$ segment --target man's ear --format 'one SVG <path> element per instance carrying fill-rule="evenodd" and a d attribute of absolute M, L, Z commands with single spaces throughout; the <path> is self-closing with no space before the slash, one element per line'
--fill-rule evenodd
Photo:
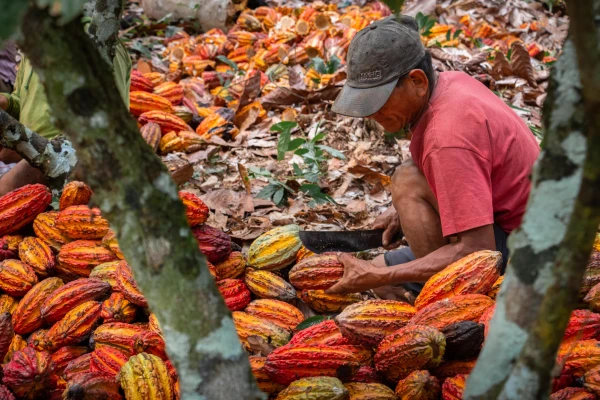
<path fill-rule="evenodd" d="M 428 79 L 424 71 L 420 69 L 413 69 L 408 74 L 417 95 L 423 97 L 427 95 L 428 91 L 429 84 Z"/>

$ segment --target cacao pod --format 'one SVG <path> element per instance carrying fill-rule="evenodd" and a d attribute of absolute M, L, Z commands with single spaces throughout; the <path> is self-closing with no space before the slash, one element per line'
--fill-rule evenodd
<path fill-rule="evenodd" d="M 305 259 L 294 266 L 289 273 L 289 280 L 292 285 L 298 289 L 328 289 L 340 280 L 344 272 L 344 266 L 338 260 L 336 254 L 319 254 Z"/>
<path fill-rule="evenodd" d="M 16 308 L 18 304 L 18 301 L 13 297 L 9 295 L 5 294 L 0 294 L 0 313 L 8 312 L 8 313 L 12 314 Z"/>
<path fill-rule="evenodd" d="M 181 104 L 183 99 L 184 91 L 182 86 L 174 82 L 165 82 L 158 85 L 154 88 L 154 94 L 161 96 L 167 99 L 174 106 Z"/>
<path fill-rule="evenodd" d="M 430 326 L 414 325 L 402 328 L 392 334 L 385 337 L 379 345 L 376 352 L 374 360 L 377 371 L 386 377 L 388 381 L 396 383 L 407 376 L 413 371 L 433 367 L 439 365 L 444 354 L 446 344 L 444 335 L 440 331 Z"/>
<path fill-rule="evenodd" d="M 48 296 L 47 296 L 40 309 L 43 320 L 51 324 L 60 320 L 70 311 L 82 304 L 93 300 L 97 300 L 106 294 L 110 291 L 110 285 L 102 280 L 95 278 L 81 278 L 70 282 L 56 289 Z"/>
<path fill-rule="evenodd" d="M 456 360 L 444 361 L 438 366 L 432 370 L 432 374 L 442 381 L 449 377 L 452 377 L 461 374 L 470 374 L 476 363 L 477 359 L 472 359 L 470 360 Z"/>
<path fill-rule="evenodd" d="M 291 330 L 304 320 L 304 316 L 302 312 L 292 305 L 278 300 L 266 299 L 260 299 L 250 302 L 246 307 L 245 312 L 256 317 L 266 320 L 275 324 L 284 329 Z"/>
<path fill-rule="evenodd" d="M 162 136 L 159 145 L 159 154 L 167 154 L 173 152 L 185 152 L 185 147 L 184 140 L 176 132 L 172 131 Z"/>
<path fill-rule="evenodd" d="M 419 309 L 408 325 L 428 325 L 436 328 L 441 329 L 453 323 L 463 321 L 469 321 L 478 322 L 483 313 L 489 308 L 493 306 L 495 302 L 485 295 L 474 294 L 456 296 L 438 301 Z"/>
<path fill-rule="evenodd" d="M 22 335 L 28 334 L 42 327 L 43 323 L 41 315 L 41 307 L 53 292 L 60 288 L 63 284 L 61 279 L 53 277 L 45 279 L 34 286 L 21 300 L 12 317 L 12 321 L 15 332 Z"/>
<path fill-rule="evenodd" d="M 64 210 L 69 207 L 73 206 L 82 205 L 86 205 L 88 204 L 93 193 L 91 189 L 88 185 L 83 182 L 77 181 L 71 181 L 64 186 L 59 202 L 59 210 Z"/>
<path fill-rule="evenodd" d="M 25 263 L 32 267 L 36 274 L 41 277 L 45 277 L 52 271 L 55 266 L 56 262 L 54 254 L 51 249 L 50 246 L 40 239 L 35 237 L 25 237 L 19 245 L 19 258 Z"/>
<path fill-rule="evenodd" d="M 257 297 L 275 299 L 283 301 L 292 301 L 296 296 L 296 292 L 292 285 L 287 282 L 282 278 L 274 273 L 269 271 L 263 271 L 259 270 L 247 269 L 244 278 L 246 284 L 252 293 L 254 293 Z"/>
<path fill-rule="evenodd" d="M 124 256 L 121 251 L 117 240 L 115 232 L 109 229 L 107 233 L 102 239 L 102 244 L 104 245 L 112 251 L 116 255 L 118 259 L 123 260 Z"/>
<path fill-rule="evenodd" d="M 111 294 L 109 299 L 105 300 L 102 304 L 101 314 L 100 315 L 104 323 L 117 322 L 123 322 L 130 323 L 134 321 L 137 313 L 137 307 L 125 298 L 122 293 L 115 292 Z"/>
<path fill-rule="evenodd" d="M 420 370 L 411 372 L 406 378 L 399 381 L 396 387 L 395 392 L 398 400 L 435 400 L 439 399 L 441 389 L 438 379 L 430 374 L 428 371 Z"/>
<path fill-rule="evenodd" d="M 62 246 L 58 254 L 58 263 L 56 267 L 56 271 L 59 276 L 63 276 L 71 280 L 81 277 L 88 277 L 92 269 L 98 265 L 108 262 L 118 260 L 113 252 L 106 248 L 99 241 L 81 240 L 77 240 Z"/>
<path fill-rule="evenodd" d="M 458 295 L 475 294 L 486 294 L 492 287 L 500 275 L 500 270 L 502 262 L 502 253 L 495 251 L 483 250 L 471 254 L 453 263 L 441 271 L 432 276 L 425 284 L 415 301 L 416 308 L 420 309 L 428 305 L 440 300 Z"/>
<path fill-rule="evenodd" d="M 93 340 L 96 349 L 107 346 L 115 348 L 129 355 L 138 354 L 143 352 L 155 355 L 161 358 L 166 359 L 164 340 L 159 333 L 150 330 L 146 327 L 138 325 L 116 322 L 103 324 L 94 331 Z"/>
<path fill-rule="evenodd" d="M 16 352 L 21 350 L 27 347 L 27 342 L 20 335 L 16 334 L 15 333 L 11 341 L 3 361 L 4 364 L 8 363 L 13 357 L 13 356 Z M 7 319 L 10 320 L 10 318 Z"/>
<path fill-rule="evenodd" d="M 162 136 L 161 130 L 159 125 L 153 122 L 149 122 L 143 126 L 140 130 L 141 135 L 148 145 L 152 148 L 155 153 L 158 151 L 159 146 Z"/>
<path fill-rule="evenodd" d="M 489 327 L 490 323 L 495 311 L 495 304 L 484 311 L 479 320 L 479 323 L 484 325 L 484 336 L 487 337 L 489 331 Z"/>
<path fill-rule="evenodd" d="M 157 333 L 163 338 L 163 334 L 158 320 L 155 314 L 151 312 L 148 318 L 148 326 L 149 330 L 150 330 Z"/>
<path fill-rule="evenodd" d="M 275 324 L 266 320 L 253 316 L 244 312 L 234 311 L 232 315 L 236 330 L 242 344 L 249 350 L 251 349 L 248 339 L 249 336 L 257 336 L 261 338 L 272 346 L 275 347 L 283 346 L 289 342 L 291 336 L 289 332 Z"/>
<path fill-rule="evenodd" d="M 38 279 L 32 267 L 18 260 L 8 259 L 0 262 L 0 289 L 9 295 L 19 297 L 25 295 L 34 285 L 38 283 Z"/>
<path fill-rule="evenodd" d="M 91 353 L 87 353 L 75 358 L 69 362 L 64 370 L 63 374 L 66 380 L 69 381 L 73 379 L 77 376 L 81 374 L 90 373 L 90 365 Z"/>
<path fill-rule="evenodd" d="M 557 365 L 563 365 L 562 375 L 571 375 L 577 378 L 581 377 L 587 372 L 595 368 L 600 365 L 600 342 L 596 340 L 582 340 L 569 343 L 564 347 L 561 347 L 557 359 Z M 562 349 L 566 347 L 566 351 Z"/>
<path fill-rule="evenodd" d="M 209 262 L 215 264 L 225 260 L 230 254 L 232 250 L 231 245 L 231 240 L 230 236 L 217 229 L 207 225 L 201 225 L 191 229 L 198 243 L 200 251 L 204 254 Z"/>
<path fill-rule="evenodd" d="M 160 358 L 150 354 L 142 353 L 130 358 L 121 369 L 117 378 L 125 394 L 126 400 L 144 400 L 148 399 L 157 400 L 173 400 L 173 390 L 170 377 L 166 365 Z"/>
<path fill-rule="evenodd" d="M 56 227 L 72 239 L 81 239 L 90 240 L 101 239 L 107 234 L 109 227 L 108 221 L 102 217 L 99 209 L 95 208 L 90 208 L 86 205 L 80 205 L 78 206 L 70 206 L 60 212 L 55 222 Z"/>
<path fill-rule="evenodd" d="M 41 184 L 33 184 L 23 186 L 6 194 L 0 198 L 0 236 L 15 232 L 34 221 L 37 215 L 43 212 L 50 204 L 52 200 L 52 196 L 50 190 L 45 186 Z"/>
<path fill-rule="evenodd" d="M 349 400 L 396 400 L 396 396 L 391 388 L 379 383 L 359 383 L 356 382 L 352 383 L 347 383 L 343 386 L 349 391 Z"/>
<path fill-rule="evenodd" d="M 28 346 L 33 348 L 39 351 L 50 351 L 54 350 L 49 344 L 46 340 L 46 335 L 49 329 L 39 329 L 30 334 L 26 341 Z"/>
<path fill-rule="evenodd" d="M 181 200 L 185 207 L 186 215 L 188 223 L 191 227 L 194 227 L 205 223 L 208 218 L 209 214 L 209 210 L 205 203 L 197 196 L 190 192 L 180 191 L 179 196 Z M 231 276 L 231 278 L 235 278 L 235 276 Z"/>
<path fill-rule="evenodd" d="M 495 282 L 492 286 L 490 290 L 488 291 L 487 296 L 495 300 L 500 289 L 502 283 L 504 279 L 504 275 L 501 275 Z"/>
<path fill-rule="evenodd" d="M 192 131 L 191 127 L 190 127 L 180 118 L 172 114 L 166 112 L 160 111 L 149 111 L 141 114 L 138 120 L 142 125 L 152 122 L 157 124 L 160 126 L 161 132 L 166 133 L 173 131 L 177 132 L 182 131 Z"/>
<path fill-rule="evenodd" d="M 465 388 L 468 375 L 458 375 L 446 379 L 442 385 L 442 400 L 462 400 L 463 394 Z"/>
<path fill-rule="evenodd" d="M 348 399 L 348 391 L 339 379 L 325 376 L 319 376 L 317 377 L 309 377 L 296 380 L 292 383 L 278 395 L 277 400 L 343 400 Z"/>
<path fill-rule="evenodd" d="M 59 321 L 50 328 L 45 337 L 46 342 L 46 346 L 53 349 L 57 349 L 63 346 L 77 344 L 88 338 L 95 328 L 100 317 L 101 303 L 93 301 L 89 301 L 79 305 L 71 310 Z"/>
<path fill-rule="evenodd" d="M 151 81 L 147 78 L 139 74 L 132 73 L 131 76 L 130 92 L 138 91 L 151 92 L 153 91 L 153 85 Z"/>
<path fill-rule="evenodd" d="M 381 383 L 381 380 L 374 367 L 362 365 L 359 369 L 352 377 L 349 382 L 375 383 Z"/>
<path fill-rule="evenodd" d="M 362 297 L 360 293 L 348 294 L 327 294 L 322 290 L 303 290 L 300 295 L 300 298 L 311 308 L 317 312 L 322 313 L 334 313 L 343 311 L 347 307 L 352 304 L 362 301 Z"/>
<path fill-rule="evenodd" d="M 141 307 L 148 307 L 147 301 L 140 290 L 138 288 L 130 268 L 125 260 L 121 260 L 117 266 L 115 279 L 118 290 L 122 293 L 124 297 L 132 303 Z"/>
<path fill-rule="evenodd" d="M 153 87 L 153 88 L 165 82 L 166 76 L 165 74 L 158 72 L 150 72 L 142 74 L 143 77 L 148 79 L 151 83 Z"/>
<path fill-rule="evenodd" d="M 75 359 L 87 353 L 88 352 L 88 348 L 84 346 L 65 346 L 52 353 L 51 357 L 54 365 L 54 374 L 58 375 L 62 375 L 62 374 L 69 363 Z"/>
<path fill-rule="evenodd" d="M 112 376 L 97 372 L 88 372 L 79 374 L 67 382 L 66 388 L 62 396 L 63 400 L 120 400 L 123 398 L 119 392 L 118 384 Z"/>
<path fill-rule="evenodd" d="M 12 392 L 5 386 L 0 384 L 0 399 L 5 400 L 15 400 L 15 398 Z"/>
<path fill-rule="evenodd" d="M 221 281 L 217 282 L 218 289 L 223 297 L 226 305 L 232 311 L 238 311 L 243 309 L 250 303 L 251 297 L 250 292 L 243 281 L 240 279 L 226 279 Z"/>
<path fill-rule="evenodd" d="M 563 337 L 563 342 L 592 339 L 600 339 L 600 314 L 594 313 L 588 310 L 574 310 L 571 315 Z"/>
<path fill-rule="evenodd" d="M 54 211 L 49 212 L 41 213 L 35 219 L 33 223 L 33 229 L 36 236 L 50 246 L 54 250 L 58 251 L 62 248 L 60 247 L 72 241 L 67 236 L 56 227 L 55 222 L 60 212 Z"/>
<path fill-rule="evenodd" d="M 447 359 L 467 359 L 475 357 L 479 354 L 482 345 L 484 341 L 484 325 L 470 321 L 461 321 L 447 326 L 441 329 L 446 339 L 446 346 L 444 356 Z"/>
<path fill-rule="evenodd" d="M 600 284 L 596 284 L 598 285 L 593 286 L 587 293 L 584 298 L 583 301 L 588 304 L 588 306 L 591 310 L 596 312 L 600 311 Z"/>
<path fill-rule="evenodd" d="M 18 246 L 23 239 L 22 235 L 5 235 L 0 238 L 0 261 L 7 259 L 15 259 L 19 258 L 18 255 Z"/>
<path fill-rule="evenodd" d="M 139 116 L 147 112 L 154 111 L 159 111 L 171 114 L 173 113 L 173 108 L 171 102 L 167 99 L 159 95 L 142 91 L 130 92 L 130 102 L 129 106 L 131 114 L 135 116 Z"/>
<path fill-rule="evenodd" d="M 10 362 L 4 368 L 4 374 L 3 383 L 10 388 L 13 393 L 18 397 L 24 399 L 34 399 L 40 396 L 50 388 L 50 378 L 53 368 L 52 360 L 50 353 L 37 351 L 29 347 L 27 347 L 22 350 L 16 352 Z"/>
<path fill-rule="evenodd" d="M 568 387 L 551 394 L 549 400 L 592 400 L 596 399 L 596 396 L 582 388 L 574 387 Z"/>
<path fill-rule="evenodd" d="M 113 261 L 111 262 L 103 263 L 93 268 L 93 269 L 90 273 L 89 278 L 94 278 L 99 279 L 109 284 L 114 292 L 119 289 L 116 286 L 116 271 L 118 267 L 119 261 Z"/>
<path fill-rule="evenodd" d="M 217 280 L 220 280 L 236 278 L 243 274 L 245 270 L 246 266 L 246 262 L 244 257 L 242 253 L 237 251 L 233 251 L 227 259 L 221 262 L 214 265 L 215 272 Z"/>
<path fill-rule="evenodd" d="M 296 225 L 287 225 L 281 227 L 275 228 L 263 234 L 253 241 L 248 252 L 248 264 L 253 267 L 260 270 L 276 270 L 284 268 L 288 266 L 295 261 L 296 255 L 302 245 L 299 236 L 299 227 Z"/>
<path fill-rule="evenodd" d="M 388 300 L 369 300 L 353 304 L 345 308 L 343 312 L 336 317 L 335 321 L 343 335 L 349 339 L 352 343 L 376 346 L 385 336 L 390 334 L 405 326 L 416 313 L 416 309 L 412 306 L 403 302 Z"/>
<path fill-rule="evenodd" d="M 14 336 L 14 332 L 12 324 L 11 314 L 7 312 L 2 312 L 0 315 L 0 361 L 4 359 L 5 356 L 9 350 Z"/>
<path fill-rule="evenodd" d="M 338 327 L 333 320 L 326 320 L 324 321 L 295 333 L 290 342 L 290 345 L 304 344 L 305 345 L 318 345 L 318 344 L 335 346 L 342 345 L 350 345 L 351 343 L 342 334 Z"/>
<path fill-rule="evenodd" d="M 225 140 L 229 140 L 235 137 L 237 129 L 232 122 L 236 112 L 230 108 L 220 108 L 204 118 L 197 127 L 195 131 L 202 139 L 209 140 L 213 136 L 218 136 Z M 226 92 L 218 89 L 216 91 L 222 94 Z"/>
<path fill-rule="evenodd" d="M 354 346 L 339 346 L 307 345 L 302 344 L 293 346 L 286 346 L 276 349 L 268 355 L 265 365 L 265 370 L 274 381 L 281 384 L 288 385 L 297 379 L 309 377 L 326 376 L 336 377 L 343 380 L 350 379 L 353 374 L 357 372 L 361 365 L 361 361 L 357 356 L 356 350 Z"/>
<path fill-rule="evenodd" d="M 106 346 L 102 346 L 92 351 L 90 357 L 90 372 L 100 372 L 108 375 L 114 378 L 119 372 L 122 367 L 129 359 L 130 355 L 114 347 Z"/>
<path fill-rule="evenodd" d="M 249 360 L 252 372 L 255 379 L 260 390 L 266 393 L 271 395 L 276 394 L 286 388 L 283 385 L 273 382 L 264 369 L 264 365 L 266 361 L 266 357 L 254 356 L 250 356 Z"/>
<path fill-rule="evenodd" d="M 593 250 L 587 265 L 583 280 L 582 285 L 580 289 L 580 297 L 584 297 L 593 287 L 600 283 L 600 251 L 596 249 Z M 597 242 L 598 240 L 598 234 L 597 236 Z"/>
<path fill-rule="evenodd" d="M 302 245 L 298 251 L 296 255 L 296 263 L 298 263 L 306 258 L 316 255 L 312 252 Z"/>

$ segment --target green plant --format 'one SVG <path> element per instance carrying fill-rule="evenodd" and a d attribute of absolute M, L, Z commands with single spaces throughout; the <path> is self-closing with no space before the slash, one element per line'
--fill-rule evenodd
<path fill-rule="evenodd" d="M 415 17 L 416 20 L 418 24 L 421 35 L 426 36 L 431 34 L 431 28 L 435 25 L 436 21 L 435 19 L 425 15 L 423 13 L 419 12 Z"/>

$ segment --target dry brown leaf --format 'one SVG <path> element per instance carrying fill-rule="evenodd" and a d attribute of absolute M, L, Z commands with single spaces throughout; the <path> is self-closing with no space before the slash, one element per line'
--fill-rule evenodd
<path fill-rule="evenodd" d="M 512 46 L 511 67 L 514 75 L 527 80 L 528 83 L 533 87 L 537 87 L 537 85 L 534 72 L 529 53 L 526 48 L 523 44 L 519 42 L 515 42 Z"/>
<path fill-rule="evenodd" d="M 492 73 L 496 79 L 513 75 L 512 67 L 504 55 L 501 51 L 496 51 Z"/>
<path fill-rule="evenodd" d="M 374 184 L 380 184 L 384 187 L 388 188 L 391 184 L 391 178 L 386 175 L 376 171 L 368 167 L 358 165 L 347 169 L 349 173 L 360 176 L 363 179 L 369 183 Z"/>

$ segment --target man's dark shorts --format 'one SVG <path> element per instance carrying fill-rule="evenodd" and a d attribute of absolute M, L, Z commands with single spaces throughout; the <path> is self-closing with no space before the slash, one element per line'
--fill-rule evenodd
<path fill-rule="evenodd" d="M 396 250 L 389 251 L 384 254 L 384 259 L 387 266 L 393 266 L 409 262 L 416 259 L 410 247 L 406 247 Z M 509 255 L 507 245 L 507 240 L 508 234 L 495 224 L 493 225 L 495 238 L 496 250 L 501 252 L 503 257 L 502 274 L 504 273 L 507 263 Z M 405 283 L 401 285 L 406 289 L 416 294 L 420 293 L 424 283 L 414 283 Z"/>

